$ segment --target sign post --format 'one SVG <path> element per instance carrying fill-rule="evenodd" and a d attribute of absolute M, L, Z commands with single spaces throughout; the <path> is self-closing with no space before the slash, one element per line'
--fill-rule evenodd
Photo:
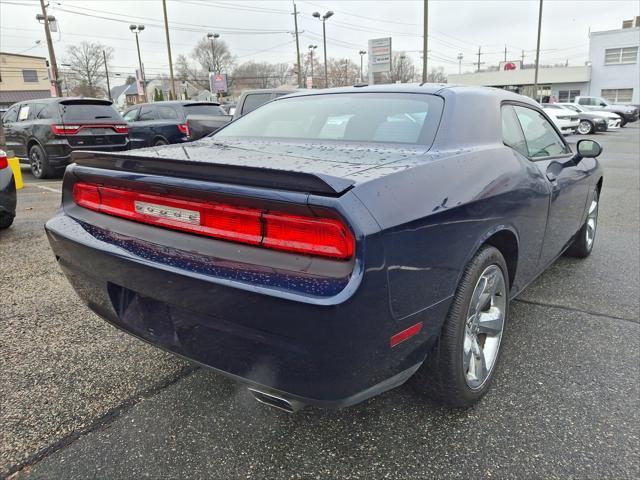
<path fill-rule="evenodd" d="M 218 98 L 220 93 L 227 93 L 227 74 L 216 73 L 210 72 L 209 75 L 210 91 L 216 94 L 216 98 Z"/>
<path fill-rule="evenodd" d="M 392 54 L 392 41 L 390 36 L 385 38 L 373 39 L 368 40 L 369 78 L 369 84 L 372 85 L 375 83 L 375 73 L 390 72 L 391 70 Z"/>

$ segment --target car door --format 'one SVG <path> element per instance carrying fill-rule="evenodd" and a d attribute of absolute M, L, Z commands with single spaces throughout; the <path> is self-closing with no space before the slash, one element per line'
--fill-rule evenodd
<path fill-rule="evenodd" d="M 13 150 L 16 156 L 25 156 L 20 154 L 20 146 L 18 140 L 18 130 L 16 126 L 19 108 L 19 105 L 14 105 L 2 116 L 2 128 L 4 133 L 6 146 L 8 150 Z M 24 146 L 22 146 L 22 150 L 24 150 Z"/>
<path fill-rule="evenodd" d="M 536 109 L 521 105 L 514 105 L 514 109 L 523 131 L 529 158 L 541 172 L 548 183 L 550 191 L 548 215 L 540 261 L 541 266 L 545 266 L 561 254 L 579 228 L 585 207 L 588 189 L 588 172 L 581 163 L 576 164 L 573 159 L 573 153 L 563 138 L 544 115 Z"/>
<path fill-rule="evenodd" d="M 133 149 L 145 147 L 147 141 L 144 133 L 145 125 L 138 125 L 138 118 L 140 111 L 140 107 L 134 107 L 124 113 L 123 118 L 128 124 L 129 128 L 129 132 L 130 148 Z"/>
<path fill-rule="evenodd" d="M 19 106 L 17 121 L 13 124 L 14 134 L 16 140 L 15 147 L 15 152 L 16 156 L 23 158 L 28 156 L 27 146 L 29 138 L 31 137 L 31 129 L 32 123 L 31 119 L 33 114 L 33 105 L 29 103 L 24 103 Z"/>

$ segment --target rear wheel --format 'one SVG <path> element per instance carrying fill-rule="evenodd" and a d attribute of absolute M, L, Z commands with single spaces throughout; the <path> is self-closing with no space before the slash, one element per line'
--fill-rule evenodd
<path fill-rule="evenodd" d="M 579 134 L 584 135 L 590 134 L 594 132 L 594 126 L 590 121 L 586 120 L 582 120 L 579 124 L 577 130 Z"/>
<path fill-rule="evenodd" d="M 0 213 L 0 230 L 5 229 L 11 226 L 14 220 L 15 216 L 15 215 L 8 213 Z"/>
<path fill-rule="evenodd" d="M 154 142 L 154 146 L 159 146 L 168 145 L 168 142 L 166 140 L 162 139 L 158 139 Z"/>
<path fill-rule="evenodd" d="M 36 178 L 41 179 L 51 178 L 55 174 L 55 170 L 50 167 L 48 159 L 43 149 L 38 145 L 33 145 L 29 150 L 29 162 L 33 176 Z"/>
<path fill-rule="evenodd" d="M 621 113 L 617 113 L 620 117 L 621 118 L 620 127 L 623 127 L 628 123 L 625 118 Z"/>
<path fill-rule="evenodd" d="M 436 345 L 412 380 L 414 387 L 439 403 L 454 407 L 467 407 L 475 403 L 488 390 L 499 360 L 501 341 L 508 314 L 508 300 L 509 285 L 506 264 L 502 255 L 495 247 L 487 246 L 482 248 L 468 264 L 456 292 L 449 312 Z"/>
<path fill-rule="evenodd" d="M 597 225 L 599 201 L 599 190 L 596 188 L 592 195 L 587 216 L 585 222 L 577 234 L 573 242 L 569 247 L 565 253 L 569 256 L 580 258 L 585 258 L 589 256 L 593 248 L 596 233 Z"/>

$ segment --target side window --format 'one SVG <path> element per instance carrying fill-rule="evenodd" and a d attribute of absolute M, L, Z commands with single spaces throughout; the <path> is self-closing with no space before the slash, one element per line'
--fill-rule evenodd
<path fill-rule="evenodd" d="M 247 95 L 244 101 L 242 108 L 242 115 L 246 114 L 252 111 L 270 100 L 271 100 L 271 93 L 257 93 Z"/>
<path fill-rule="evenodd" d="M 178 116 L 176 112 L 173 108 L 166 106 L 162 106 L 164 107 L 158 107 L 158 115 L 157 115 L 159 119 L 172 120 L 178 120 Z"/>
<path fill-rule="evenodd" d="M 3 123 L 11 123 L 16 121 L 19 107 L 17 106 L 13 106 L 6 112 L 2 118 Z"/>
<path fill-rule="evenodd" d="M 134 122 L 136 119 L 137 113 L 138 115 L 139 108 L 135 108 L 131 110 L 130 110 L 123 115 L 123 119 L 128 122 Z"/>
<path fill-rule="evenodd" d="M 157 117 L 155 109 L 149 106 L 142 106 L 140 112 L 140 114 L 138 118 L 138 121 L 142 121 L 153 120 L 157 119 Z"/>
<path fill-rule="evenodd" d="M 30 110 L 30 105 L 26 104 L 21 106 L 18 115 L 18 121 L 25 121 L 28 119 Z"/>
<path fill-rule="evenodd" d="M 590 104 L 589 100 L 591 99 L 587 98 L 583 98 L 585 97 L 581 98 L 580 98 L 578 103 L 581 105 L 588 105 Z"/>
<path fill-rule="evenodd" d="M 561 155 L 571 152 L 565 144 L 563 140 L 544 116 L 540 113 L 530 108 L 518 106 L 514 106 L 517 117 L 522 127 L 527 147 L 528 156 L 534 158 Z"/>
<path fill-rule="evenodd" d="M 513 106 L 511 105 L 504 105 L 501 109 L 502 136 L 504 144 L 527 156 L 529 155 L 524 135 Z"/>

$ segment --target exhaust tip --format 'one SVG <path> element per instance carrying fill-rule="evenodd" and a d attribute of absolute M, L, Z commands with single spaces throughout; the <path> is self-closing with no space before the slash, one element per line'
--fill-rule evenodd
<path fill-rule="evenodd" d="M 295 413 L 304 407 L 303 403 L 295 400 L 283 398 L 283 397 L 266 392 L 258 390 L 254 388 L 248 388 L 255 400 L 259 402 L 289 413 Z"/>

